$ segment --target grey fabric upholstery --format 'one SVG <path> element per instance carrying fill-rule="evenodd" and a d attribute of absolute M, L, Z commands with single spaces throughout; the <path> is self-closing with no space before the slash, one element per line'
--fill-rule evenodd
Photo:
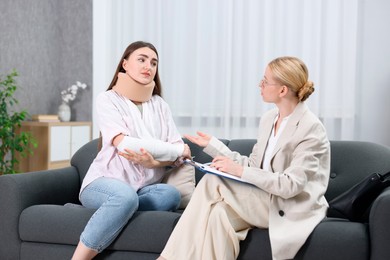
<path fill-rule="evenodd" d="M 49 243 L 75 245 L 78 243 L 80 232 L 85 226 L 95 210 L 80 207 L 80 208 L 56 205 L 37 205 L 28 208 L 21 213 L 20 220 L 19 234 L 22 241 L 32 241 L 42 243 Z M 179 213 L 169 212 L 136 212 L 129 223 L 125 227 L 120 237 L 110 245 L 109 249 L 124 251 L 128 250 L 133 251 L 160 253 L 164 246 L 159 242 L 166 240 L 180 215 Z M 57 232 L 52 233 L 53 229 Z"/>
<path fill-rule="evenodd" d="M 79 205 L 78 196 L 81 182 L 97 153 L 97 139 L 82 147 L 72 158 L 71 167 L 55 170 L 0 176 L 0 259 L 70 259 L 84 227 L 95 210 L 87 209 Z M 319 224 L 295 258 L 308 260 L 369 259 L 377 260 L 390 259 L 390 250 L 388 246 L 390 239 L 390 188 L 387 188 L 375 201 L 370 212 L 369 224 L 357 223 L 330 216 Z M 180 217 L 180 212 L 137 212 L 118 237 L 109 248 L 95 259 L 156 259 L 163 248 L 172 230 Z M 331 177 L 326 197 L 330 200 L 347 189 L 372 172 L 384 173 L 390 170 L 390 149 L 380 145 L 366 142 L 346 141 L 331 141 Z M 267 229 L 254 229 L 249 232 L 247 239 L 242 241 L 239 259 L 271 259 L 271 251 Z M 235 140 L 221 140 L 233 150 L 249 155 L 255 142 L 253 139 L 239 139 Z M 199 147 L 189 144 L 196 161 L 207 162 L 211 160 Z M 199 181 L 203 174 L 197 171 L 195 180 Z"/>

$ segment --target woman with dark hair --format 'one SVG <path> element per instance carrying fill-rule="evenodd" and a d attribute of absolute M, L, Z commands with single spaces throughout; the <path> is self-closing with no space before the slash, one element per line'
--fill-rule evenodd
<path fill-rule="evenodd" d="M 136 210 L 152 210 L 173 211 L 179 207 L 181 198 L 180 192 L 172 185 L 161 183 L 166 171 L 164 167 L 174 165 L 176 160 L 185 157 L 190 157 L 189 147 L 183 143 L 182 138 L 175 125 L 168 105 L 161 97 L 161 84 L 158 72 L 158 54 L 156 48 L 150 43 L 139 41 L 131 44 L 127 47 L 119 63 L 112 81 L 107 90 L 97 97 L 96 106 L 101 137 L 100 151 L 88 170 L 81 187 L 79 198 L 84 207 L 97 209 L 89 221 L 81 235 L 80 240 L 72 259 L 91 259 L 107 247 L 115 239 L 132 216 Z"/>
<path fill-rule="evenodd" d="M 231 174 L 242 179 L 244 183 L 210 174 L 204 175 L 195 190 L 189 203 L 170 237 L 159 259 L 175 260 L 188 259 L 194 260 L 211 259 L 237 259 L 240 249 L 240 241 L 245 239 L 250 229 L 254 227 L 268 229 L 273 260 L 293 259 L 296 254 L 314 229 L 326 215 L 328 204 L 324 196 L 328 185 L 330 170 L 330 144 L 324 127 L 320 121 L 309 109 L 304 102 L 314 91 L 313 82 L 309 81 L 307 66 L 297 57 L 280 57 L 270 62 L 265 71 L 264 77 L 259 85 L 263 101 L 275 104 L 275 108 L 265 113 L 261 118 L 257 141 L 249 157 L 243 156 L 233 151 L 213 136 L 200 132 L 195 136 L 184 135 L 192 142 L 204 148 L 205 152 L 214 158 L 211 165 L 218 170 Z"/>

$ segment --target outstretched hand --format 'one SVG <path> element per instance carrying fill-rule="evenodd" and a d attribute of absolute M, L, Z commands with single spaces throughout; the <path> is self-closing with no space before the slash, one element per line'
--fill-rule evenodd
<path fill-rule="evenodd" d="M 197 136 L 185 135 L 183 136 L 186 138 L 191 142 L 198 145 L 198 146 L 202 147 L 206 147 L 211 139 L 211 135 L 209 135 L 199 131 L 197 131 Z"/>

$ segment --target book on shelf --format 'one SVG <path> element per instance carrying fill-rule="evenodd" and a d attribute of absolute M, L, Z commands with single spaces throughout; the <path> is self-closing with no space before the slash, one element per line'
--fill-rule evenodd
<path fill-rule="evenodd" d="M 187 160 L 184 160 L 184 163 L 194 166 L 197 169 L 205 173 L 214 174 L 223 177 L 227 178 L 244 183 L 249 183 L 234 175 L 220 171 L 210 166 L 211 163 L 207 163 L 203 164 L 189 159 L 185 159 Z"/>
<path fill-rule="evenodd" d="M 43 122 L 60 122 L 58 115 L 50 114 L 36 114 L 32 115 L 32 121 Z"/>

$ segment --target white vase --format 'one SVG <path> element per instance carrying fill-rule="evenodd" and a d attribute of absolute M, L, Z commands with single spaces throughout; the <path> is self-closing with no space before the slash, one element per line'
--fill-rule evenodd
<path fill-rule="evenodd" d="M 71 117 L 71 109 L 68 103 L 64 102 L 62 102 L 58 109 L 58 115 L 60 120 L 64 122 L 66 122 L 70 121 Z"/>

